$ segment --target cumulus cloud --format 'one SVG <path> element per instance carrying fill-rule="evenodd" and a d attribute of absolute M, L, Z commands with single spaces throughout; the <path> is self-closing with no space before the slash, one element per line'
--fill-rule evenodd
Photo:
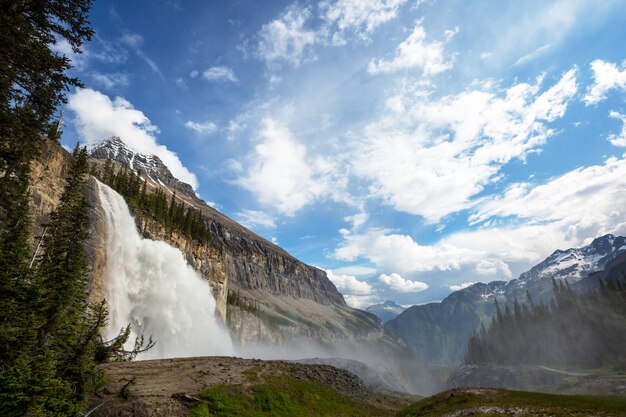
<path fill-rule="evenodd" d="M 551 222 L 579 240 L 611 232 L 623 226 L 626 219 L 626 210 L 622 209 L 623 191 L 626 186 L 626 159 L 611 157 L 604 164 L 575 169 L 544 184 L 534 186 L 528 183 L 515 183 L 510 185 L 502 196 L 493 196 L 480 202 L 475 211 L 470 217 L 472 223 L 484 222 L 493 217 L 505 217 L 512 216 L 534 222 Z"/>
<path fill-rule="evenodd" d="M 330 279 L 340 292 L 345 293 L 348 295 L 369 295 L 374 292 L 374 288 L 369 283 L 362 281 L 351 275 L 345 274 L 336 274 L 331 270 L 326 270 L 327 277 Z"/>
<path fill-rule="evenodd" d="M 620 71 L 616 64 L 603 61 L 604 60 L 595 60 L 591 63 L 591 67 L 593 74 L 594 82 L 588 89 L 586 94 L 583 99 L 584 103 L 588 105 L 596 104 L 605 99 L 608 92 L 613 89 L 626 90 L 626 61 L 622 65 L 622 70 Z"/>
<path fill-rule="evenodd" d="M 200 123 L 198 122 L 188 121 L 187 121 L 184 126 L 200 134 L 207 135 L 213 133 L 217 130 L 217 125 L 210 121 Z"/>
<path fill-rule="evenodd" d="M 449 288 L 452 291 L 458 291 L 469 287 L 475 284 L 475 282 L 467 282 L 456 285 L 450 285 Z"/>
<path fill-rule="evenodd" d="M 445 215 L 469 208 L 474 204 L 472 197 L 482 191 L 486 185 L 498 178 L 497 174 L 503 165 L 515 158 L 524 159 L 528 153 L 539 149 L 554 132 L 548 127 L 549 123 L 563 116 L 569 102 L 577 91 L 576 70 L 572 69 L 564 74 L 557 83 L 545 91 L 541 91 L 542 78 L 533 84 L 519 83 L 503 91 L 494 91 L 493 85 L 431 100 L 424 92 L 409 90 L 400 92 L 394 111 L 366 127 L 363 137 L 354 147 L 352 157 L 355 174 L 371 181 L 370 192 L 398 210 L 422 216 L 430 223 L 438 223 Z"/>
<path fill-rule="evenodd" d="M 297 142 L 290 131 L 270 118 L 264 120 L 260 141 L 246 160 L 247 171 L 234 182 L 255 194 L 261 203 L 275 208 L 283 214 L 292 215 L 306 205 L 329 192 L 330 180 L 334 166 L 324 159 L 311 157 L 307 152 L 307 147 Z"/>
<path fill-rule="evenodd" d="M 236 213 L 237 221 L 244 226 L 250 229 L 262 228 L 263 229 L 273 229 L 277 227 L 273 218 L 265 212 L 253 210 L 243 210 L 243 211 Z"/>
<path fill-rule="evenodd" d="M 498 275 L 504 278 L 512 278 L 513 276 L 508 264 L 501 259 L 484 259 L 477 263 L 475 270 L 479 274 L 485 276 L 494 276 Z"/>
<path fill-rule="evenodd" d="M 364 258 L 380 269 L 392 269 L 404 274 L 437 271 L 463 271 L 463 274 L 476 273 L 499 279 L 513 278 L 512 263 L 524 270 L 546 257 L 557 248 L 563 249 L 587 244 L 595 237 L 609 233 L 618 234 L 626 233 L 626 210 L 622 209 L 623 191 L 626 187 L 626 159 L 610 158 L 603 164 L 574 170 L 540 185 L 522 184 L 512 185 L 502 197 L 492 196 L 481 201 L 470 216 L 470 222 L 484 224 L 479 229 L 453 232 L 434 244 L 422 245 L 411 236 L 388 229 L 371 228 L 361 232 L 341 231 L 343 239 L 333 253 L 336 259 L 351 262 Z M 514 221 L 502 224 L 492 219 L 514 218 Z"/>
<path fill-rule="evenodd" d="M 209 81 L 226 81 L 234 83 L 238 83 L 239 80 L 234 72 L 231 68 L 224 66 L 216 66 L 214 67 L 209 67 L 206 71 L 202 72 L 202 78 Z M 192 78 L 194 73 L 198 75 L 197 71 L 192 71 Z"/>
<path fill-rule="evenodd" d="M 420 292 L 428 289 L 428 285 L 426 283 L 418 281 L 414 281 L 402 278 L 399 274 L 395 273 L 389 274 L 391 275 L 381 274 L 378 279 L 378 280 L 388 286 L 392 289 L 399 292 L 403 293 L 416 292 Z"/>
<path fill-rule="evenodd" d="M 501 279 L 513 278 L 510 265 L 514 264 L 526 269 L 549 255 L 556 248 L 564 249 L 587 244 L 594 238 L 609 233 L 620 235 L 626 233 L 626 209 L 622 209 L 626 184 L 626 159 L 613 157 L 598 165 L 576 169 L 538 185 L 523 183 L 512 184 L 502 196 L 490 196 L 479 201 L 471 211 L 469 219 L 471 223 L 483 225 L 479 229 L 459 231 L 450 234 L 434 244 L 421 245 L 410 236 L 387 229 L 372 228 L 362 232 L 341 231 L 343 240 L 333 253 L 337 259 L 353 262 L 364 258 L 381 269 L 393 269 L 402 274 L 435 271 L 457 271 L 472 272 Z M 504 218 L 513 219 L 503 225 L 496 220 Z"/>
<path fill-rule="evenodd" d="M 304 59 L 312 59 L 312 54 L 311 47 L 317 42 L 318 36 L 315 31 L 305 28 L 305 25 L 311 16 L 311 12 L 309 8 L 300 8 L 296 3 L 285 10 L 278 18 L 262 26 L 259 35 L 260 40 L 258 44 L 257 51 L 259 57 L 268 62 L 285 61 L 296 67 L 299 66 Z"/>
<path fill-rule="evenodd" d="M 610 111 L 609 116 L 622 121 L 622 126 L 621 130 L 619 134 L 613 134 L 609 135 L 608 139 L 610 143 L 614 146 L 621 147 L 626 147 L 626 115 L 624 115 L 614 111 Z"/>
<path fill-rule="evenodd" d="M 373 75 L 381 73 L 391 73 L 406 69 L 416 68 L 421 69 L 424 76 L 428 76 L 437 74 L 452 68 L 453 64 L 453 57 L 446 57 L 444 51 L 445 43 L 454 36 L 455 30 L 446 33 L 446 37 L 445 41 L 436 41 L 428 42 L 426 38 L 426 32 L 421 22 L 418 22 L 411 33 L 408 38 L 398 45 L 395 57 L 390 60 L 380 59 L 370 61 L 367 69 L 369 73 Z"/>
<path fill-rule="evenodd" d="M 351 223 L 352 227 L 352 229 L 356 229 L 363 225 L 367 220 L 368 218 L 368 214 L 364 212 L 360 212 L 353 215 L 344 217 L 344 221 Z"/>
<path fill-rule="evenodd" d="M 344 295 L 344 299 L 348 305 L 354 308 L 360 309 L 364 309 L 370 306 L 382 302 L 378 295 L 373 294 L 371 295 Z"/>
<path fill-rule="evenodd" d="M 351 31 L 361 38 L 367 39 L 367 36 L 376 28 L 382 24 L 391 20 L 397 16 L 398 10 L 407 0 L 372 0 L 368 1 L 354 0 L 339 0 L 334 2 L 324 1 L 319 4 L 320 14 L 328 26 L 335 28 L 331 38 L 332 43 L 336 45 L 345 43 L 345 33 Z"/>
<path fill-rule="evenodd" d="M 158 144 L 155 136 L 159 131 L 142 111 L 135 109 L 129 101 L 121 97 L 116 97 L 113 101 L 106 95 L 88 88 L 78 90 L 69 96 L 68 109 L 74 112 L 74 124 L 82 140 L 89 146 L 93 145 L 112 136 L 119 136 L 128 146 L 141 153 L 156 155 L 165 163 L 175 177 L 189 184 L 196 190 L 198 184 L 196 176 L 185 167 L 176 154 L 163 145 Z"/>
<path fill-rule="evenodd" d="M 384 269 L 394 268 L 402 273 L 431 271 L 435 269 L 445 270 L 458 269 L 460 264 L 458 253 L 463 249 L 443 247 L 423 246 L 414 241 L 410 236 L 394 233 L 390 229 L 372 228 L 362 233 L 352 233 L 346 230 L 342 231 L 343 241 L 334 252 L 335 259 L 351 262 L 362 257 Z"/>
<path fill-rule="evenodd" d="M 544 223 L 529 221 L 518 225 L 494 226 L 452 233 L 434 244 L 424 245 L 417 242 L 412 236 L 387 229 L 372 228 L 360 233 L 351 233 L 344 230 L 342 235 L 343 239 L 332 254 L 337 259 L 350 262 L 364 259 L 375 265 L 378 269 L 395 270 L 400 274 L 436 273 L 476 274 L 480 270 L 495 279 L 512 278 L 511 263 L 521 266 L 523 270 L 538 262 L 553 252 L 555 248 L 567 248 L 577 246 L 584 243 L 585 239 L 611 232 L 618 233 L 626 231 L 626 215 L 613 213 L 613 219 L 605 218 L 592 227 L 582 227 L 577 229 L 575 224 L 563 223 Z"/>

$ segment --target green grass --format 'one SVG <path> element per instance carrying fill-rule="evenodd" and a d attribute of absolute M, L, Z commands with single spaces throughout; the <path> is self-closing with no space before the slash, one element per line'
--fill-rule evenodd
<path fill-rule="evenodd" d="M 398 413 L 396 417 L 434 417 L 460 410 L 474 409 L 475 413 L 471 416 L 498 416 L 507 415 L 506 410 L 517 409 L 524 412 L 515 415 L 524 416 L 536 416 L 547 415 L 556 417 L 577 416 L 626 416 L 626 397 L 588 396 L 571 396 L 491 389 L 455 389 L 418 401 Z M 501 407 L 505 413 L 490 409 L 479 409 L 479 407 Z"/>
<path fill-rule="evenodd" d="M 228 385 L 214 385 L 199 395 L 202 401 L 190 411 L 189 417 L 245 417 L 270 416 L 274 417 L 301 416 L 392 416 L 389 411 L 377 409 L 368 404 L 362 404 L 342 395 L 322 384 L 302 381 L 289 376 L 282 375 L 269 378 L 263 383 L 247 387 Z"/>

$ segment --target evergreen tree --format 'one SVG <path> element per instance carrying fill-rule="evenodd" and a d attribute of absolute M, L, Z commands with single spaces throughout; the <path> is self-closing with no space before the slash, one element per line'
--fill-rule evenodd
<path fill-rule="evenodd" d="M 483 330 L 468 341 L 465 363 L 480 363 L 487 362 L 510 365 L 521 364 L 529 364 L 559 366 L 584 366 L 593 367 L 624 362 L 626 358 L 623 348 L 626 344 L 626 315 L 624 287 L 626 276 L 620 280 L 600 281 L 598 290 L 583 294 L 576 293 L 566 282 L 553 280 L 555 297 L 549 307 L 542 304 L 535 305 L 527 293 L 528 306 L 514 302 L 514 314 L 507 308 L 505 314 L 501 313 L 500 307 L 496 304 L 496 313 L 488 330 Z"/>

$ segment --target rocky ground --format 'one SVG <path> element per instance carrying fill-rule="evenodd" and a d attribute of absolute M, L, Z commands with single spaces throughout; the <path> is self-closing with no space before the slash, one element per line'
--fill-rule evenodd
<path fill-rule="evenodd" d="M 107 382 L 101 391 L 93 397 L 89 408 L 91 417 L 144 417 L 187 416 L 189 409 L 197 403 L 197 397 L 200 392 L 211 386 L 222 384 L 244 388 L 261 382 L 269 376 L 287 375 L 302 381 L 320 383 L 355 401 L 393 412 L 415 401 L 418 397 L 394 393 L 374 391 L 352 373 L 327 365 L 297 363 L 286 361 L 266 361 L 228 357 L 204 357 L 198 358 L 170 359 L 108 364 L 104 366 Z"/>

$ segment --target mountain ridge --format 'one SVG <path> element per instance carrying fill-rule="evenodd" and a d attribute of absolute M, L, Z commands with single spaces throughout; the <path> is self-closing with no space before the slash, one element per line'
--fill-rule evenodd
<path fill-rule="evenodd" d="M 512 304 L 515 300 L 527 302 L 527 291 L 535 302 L 549 302 L 553 293 L 552 279 L 564 280 L 578 288 L 583 288 L 582 282 L 586 283 L 586 288 L 591 288 L 594 284 L 584 281 L 589 275 L 602 270 L 615 258 L 624 256 L 626 252 L 626 237 L 608 234 L 596 238 L 588 245 L 582 247 L 557 250 L 517 278 L 509 281 L 492 281 L 488 283 L 477 283 L 452 293 L 439 303 L 433 303 L 410 307 L 395 318 L 385 323 L 385 327 L 399 335 L 416 354 L 420 358 L 428 363 L 440 365 L 451 365 L 457 363 L 462 359 L 468 338 L 483 324 L 488 325 L 495 311 L 495 300 L 504 306 Z"/>

